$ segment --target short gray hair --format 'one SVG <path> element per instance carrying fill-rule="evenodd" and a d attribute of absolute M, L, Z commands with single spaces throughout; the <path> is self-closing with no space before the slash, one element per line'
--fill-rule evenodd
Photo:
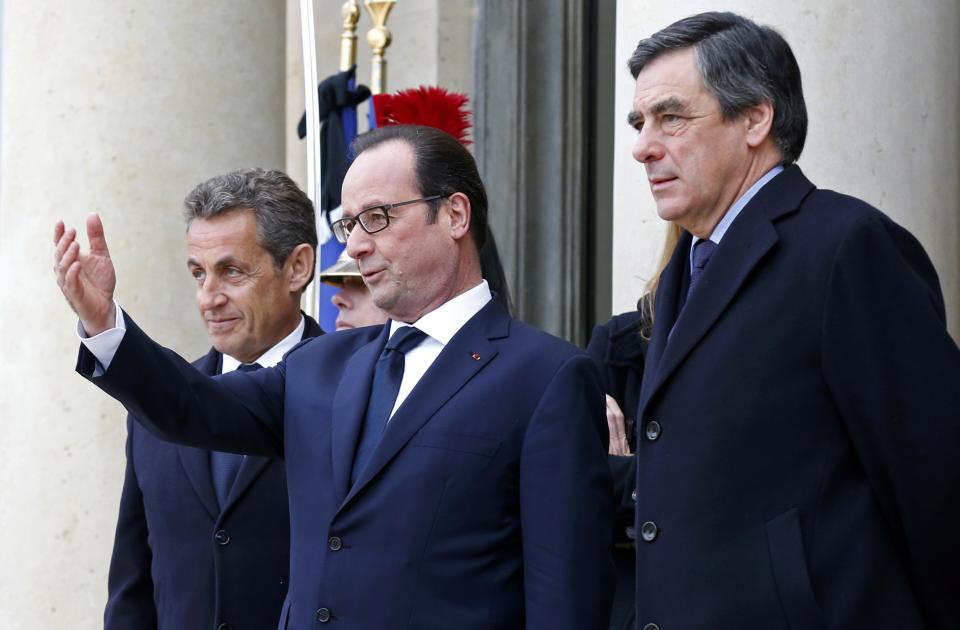
<path fill-rule="evenodd" d="M 184 215 L 188 229 L 193 219 L 207 219 L 236 210 L 249 209 L 255 216 L 259 243 L 271 254 L 277 269 L 281 269 L 290 254 L 299 244 L 307 243 L 315 252 L 318 242 L 313 204 L 307 196 L 287 175 L 280 171 L 251 168 L 234 171 L 208 179 L 195 187 L 184 199 Z"/>

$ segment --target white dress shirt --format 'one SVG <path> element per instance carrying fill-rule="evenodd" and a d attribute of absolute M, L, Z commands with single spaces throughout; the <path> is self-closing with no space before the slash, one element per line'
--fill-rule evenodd
<path fill-rule="evenodd" d="M 406 353 L 402 381 L 391 415 L 397 410 L 455 334 L 478 312 L 492 299 L 488 284 L 484 279 L 480 284 L 443 304 L 411 324 L 391 320 L 391 337 L 401 327 L 412 325 L 428 335 L 420 344 Z"/>
<path fill-rule="evenodd" d="M 301 315 L 298 326 L 286 337 L 269 349 L 254 361 L 262 367 L 273 367 L 281 361 L 284 355 L 302 340 L 305 328 L 305 318 Z M 223 354 L 222 366 L 221 373 L 224 374 L 235 370 L 242 363 L 230 355 Z"/>

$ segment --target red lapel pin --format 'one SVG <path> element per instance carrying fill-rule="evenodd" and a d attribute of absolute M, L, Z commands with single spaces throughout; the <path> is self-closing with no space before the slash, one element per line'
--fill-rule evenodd
<path fill-rule="evenodd" d="M 471 358 L 476 361 L 479 361 L 480 359 L 481 358 L 479 353 L 474 352 L 474 353 L 471 354 Z"/>

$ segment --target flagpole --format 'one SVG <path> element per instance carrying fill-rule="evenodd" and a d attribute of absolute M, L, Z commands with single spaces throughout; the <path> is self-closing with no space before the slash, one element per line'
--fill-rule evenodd
<path fill-rule="evenodd" d="M 316 58 L 316 36 L 313 0 L 300 0 L 299 7 L 304 86 L 307 159 L 307 194 L 315 206 L 316 220 L 320 220 L 321 153 L 320 148 L 319 125 L 318 82 Z M 316 257 L 316 269 L 315 278 L 305 293 L 305 302 L 302 306 L 307 314 L 315 318 L 319 315 L 318 294 L 319 252 Z"/>
<path fill-rule="evenodd" d="M 360 18 L 360 10 L 357 4 L 357 0 L 347 0 L 343 5 L 341 9 L 341 15 L 343 19 L 341 36 L 340 59 L 339 71 L 343 72 L 347 71 L 356 64 L 357 44 L 357 24 Z"/>
<path fill-rule="evenodd" d="M 385 50 L 390 44 L 392 38 L 391 33 L 386 27 L 387 20 L 396 0 L 365 0 L 364 5 L 375 26 L 369 30 L 366 36 L 367 43 L 372 48 L 371 71 L 371 81 L 370 88 L 373 95 L 384 93 L 386 89 L 386 81 L 387 65 L 384 58 Z"/>

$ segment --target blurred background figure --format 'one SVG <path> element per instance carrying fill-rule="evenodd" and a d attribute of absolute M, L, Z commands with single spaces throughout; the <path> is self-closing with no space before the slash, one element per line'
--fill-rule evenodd
<path fill-rule="evenodd" d="M 388 317 L 375 305 L 371 294 L 364 283 L 356 263 L 344 250 L 334 264 L 322 270 L 320 274 L 321 282 L 339 289 L 331 298 L 331 302 L 338 309 L 335 325 L 337 331 L 359 327 L 384 324 Z"/>
<path fill-rule="evenodd" d="M 633 455 L 636 451 L 638 408 L 647 348 L 653 328 L 655 297 L 661 273 L 671 259 L 681 232 L 678 226 L 668 223 L 657 271 L 646 286 L 644 294 L 638 301 L 636 310 L 615 315 L 606 323 L 595 327 L 586 350 L 600 370 L 606 395 L 606 412 L 610 437 L 608 461 L 612 473 L 617 504 L 613 535 L 616 572 L 616 587 L 609 630 L 632 630 L 636 625 L 635 604 L 636 542 L 635 514 L 636 496 L 636 460 Z"/>

